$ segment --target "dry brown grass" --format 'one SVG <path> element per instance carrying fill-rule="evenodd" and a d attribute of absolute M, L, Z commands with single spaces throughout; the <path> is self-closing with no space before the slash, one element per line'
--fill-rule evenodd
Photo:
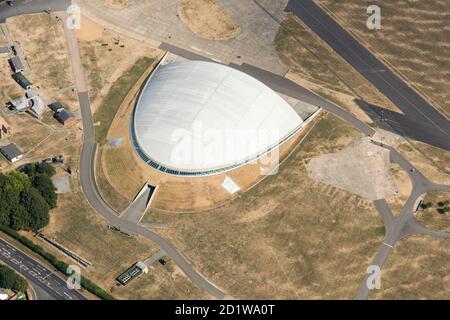
<path fill-rule="evenodd" d="M 239 35 L 241 28 L 237 21 L 232 17 L 214 0 L 181 0 L 178 5 L 177 9 L 178 15 L 181 20 L 192 32 L 201 37 L 212 40 L 224 40 L 234 38 Z"/>
<path fill-rule="evenodd" d="M 450 193 L 442 192 L 429 192 L 425 197 L 423 201 L 426 203 L 431 202 L 433 207 L 425 209 L 420 209 L 417 215 L 418 220 L 424 225 L 429 228 L 433 230 L 446 232 L 450 232 L 450 212 L 443 213 L 439 213 L 437 209 L 442 207 L 438 206 L 438 202 L 450 201 Z M 450 205 L 447 205 L 448 208 Z"/>
<path fill-rule="evenodd" d="M 92 209 L 86 201 L 80 189 L 77 177 L 73 176 L 71 182 L 73 190 L 71 193 L 58 195 L 58 207 L 51 212 L 51 220 L 49 226 L 44 229 L 44 233 L 56 238 L 57 241 L 93 263 L 92 266 L 82 271 L 84 275 L 109 292 L 115 297 L 121 299 L 167 299 L 208 298 L 205 294 L 191 283 L 170 259 L 167 268 L 156 265 L 150 269 L 149 275 L 143 275 L 124 288 L 115 286 L 115 278 L 128 267 L 139 260 L 144 260 L 160 249 L 152 242 L 141 237 L 130 238 L 108 229 L 105 221 L 96 213 Z M 51 251 L 64 261 L 68 259 L 44 244 L 47 250 Z"/>
<path fill-rule="evenodd" d="M 37 120 L 26 114 L 15 114 L 8 117 L 7 119 L 10 125 L 11 130 L 12 134 L 8 136 L 9 140 L 17 145 L 21 149 L 24 154 L 29 152 L 40 142 L 48 136 L 51 132 L 51 130 Z"/>
<path fill-rule="evenodd" d="M 390 172 L 395 181 L 399 193 L 397 196 L 386 199 L 391 209 L 394 216 L 399 215 L 401 210 L 409 197 L 411 193 L 412 189 L 412 184 L 408 174 L 400 165 L 391 162 L 390 168 Z"/>
<path fill-rule="evenodd" d="M 35 87 L 39 87 L 39 92 L 44 96 L 58 90 L 69 86 L 73 84 L 73 80 L 71 67 L 68 55 L 62 22 L 57 22 L 55 18 L 47 14 L 46 13 L 18 16 L 7 19 L 7 25 L 14 40 L 20 43 L 30 69 L 29 79 L 32 81 Z"/>
<path fill-rule="evenodd" d="M 128 0 L 103 0 L 104 3 L 109 6 L 116 9 L 122 9 L 127 7 L 128 5 Z"/>
<path fill-rule="evenodd" d="M 81 28 L 76 30 L 76 34 L 79 40 L 82 41 L 88 42 L 97 40 L 101 38 L 103 34 L 103 27 L 100 26 L 89 19 L 83 16 L 81 16 L 81 22 L 80 24 Z"/>
<path fill-rule="evenodd" d="M 305 78 L 306 82 L 300 83 L 320 94 L 322 93 L 320 87 L 328 91 L 335 91 L 335 95 L 343 94 L 354 97 L 358 96 L 367 102 L 397 111 L 399 110 L 351 66 L 337 54 L 294 15 L 289 14 L 283 21 L 275 39 L 275 46 L 279 55 L 282 60 L 289 68 L 290 73 L 298 75 L 298 79 Z M 343 101 L 342 106 L 347 107 L 348 102 Z M 353 106 L 352 111 L 360 108 Z M 362 121 L 366 120 L 363 114 Z M 291 77 L 295 81 L 296 77 Z"/>
<path fill-rule="evenodd" d="M 450 241 L 436 239 L 428 236 L 413 236 L 402 240 L 395 246 L 382 270 L 381 279 L 381 289 L 372 291 L 369 299 L 424 299 L 431 300 L 442 299 L 446 300 L 450 299 L 450 292 L 448 289 L 450 286 L 450 266 L 449 262 Z"/>
<path fill-rule="evenodd" d="M 108 30 L 102 32 L 101 37 L 93 40 L 86 41 L 84 37 L 80 37 L 80 45 L 81 57 L 87 79 L 90 98 L 92 103 L 93 111 L 97 110 L 113 84 L 128 70 L 133 67 L 140 58 L 147 57 L 151 59 L 156 59 L 164 53 L 160 50 L 151 48 L 138 41 L 127 38 Z M 107 44 L 105 47 L 101 44 Z"/>
<path fill-rule="evenodd" d="M 135 102 L 135 97 L 142 81 L 146 78 L 144 76 L 133 89 L 118 111 L 108 133 L 108 140 L 119 137 L 125 138 L 123 144 L 119 147 L 113 148 L 108 145 L 101 147 L 97 172 L 100 190 L 107 201 L 119 212 L 123 211 L 131 202 L 144 183 L 150 183 L 159 187 L 150 206 L 163 210 L 181 212 L 204 210 L 221 205 L 233 197 L 221 185 L 227 176 L 234 180 L 243 191 L 247 190 L 263 177 L 260 173 L 260 167 L 259 163 L 250 164 L 226 173 L 205 177 L 186 178 L 167 175 L 153 169 L 144 163 L 135 152 L 130 141 L 130 118 Z M 281 146 L 279 152 L 281 159 L 285 158 L 292 149 L 303 137 L 310 127 L 306 126 L 290 140 Z"/>
<path fill-rule="evenodd" d="M 159 231 L 174 241 L 175 245 L 188 257 L 196 269 L 234 298 L 278 299 L 313 298 L 352 298 L 367 266 L 382 240 L 383 229 L 372 203 L 342 190 L 310 179 L 307 173 L 305 163 L 311 156 L 337 151 L 349 143 L 352 139 L 361 138 L 361 133 L 329 114 L 319 122 L 300 146 L 282 166 L 278 174 L 267 178 L 254 188 L 222 207 L 202 213 L 177 215 L 164 213 L 153 209 L 144 218 L 147 223 L 167 223 L 167 228 Z"/>
<path fill-rule="evenodd" d="M 366 24 L 367 15 L 366 8 L 374 2 L 367 0 L 336 1 L 330 0 L 317 1 L 327 8 L 338 20 L 341 25 L 351 32 L 374 52 L 390 64 L 416 88 L 430 98 L 433 104 L 450 117 L 450 92 L 448 88 L 450 84 L 450 59 L 448 53 L 450 49 L 450 41 L 448 35 L 450 29 L 449 24 L 450 14 L 448 10 L 448 1 L 442 0 L 416 1 L 412 0 L 404 1 L 381 1 L 382 29 L 376 32 L 367 29 Z"/>
<path fill-rule="evenodd" d="M 0 106 L 4 106 L 11 99 L 15 99 L 15 98 L 23 96 L 24 93 L 21 87 L 12 79 L 11 74 L 11 70 L 7 58 L 0 58 Z"/>
<path fill-rule="evenodd" d="M 424 174 L 427 178 L 436 183 L 445 184 L 450 184 L 450 174 L 438 166 L 436 164 L 432 159 L 432 157 L 430 157 L 420 149 L 414 148 L 408 142 L 404 142 L 399 145 L 397 149 L 401 155 L 405 157 L 411 164 Z M 441 163 L 445 163 L 445 158 L 449 156 L 448 152 L 432 147 L 428 147 L 428 154 L 435 155 L 442 155 L 443 159 Z"/>

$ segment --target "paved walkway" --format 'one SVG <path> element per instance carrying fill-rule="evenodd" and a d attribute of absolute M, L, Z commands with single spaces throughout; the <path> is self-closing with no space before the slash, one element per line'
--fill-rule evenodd
<path fill-rule="evenodd" d="M 422 234 L 437 237 L 441 239 L 450 239 L 450 233 L 438 232 L 422 226 L 416 218 L 415 214 L 419 200 L 425 193 L 435 191 L 445 191 L 450 192 L 450 186 L 436 184 L 431 182 L 419 171 L 415 168 L 402 156 L 393 148 L 379 142 L 373 141 L 374 144 L 384 147 L 390 151 L 391 162 L 399 164 L 408 174 L 413 186 L 411 194 L 407 200 L 398 217 L 395 219 L 385 199 L 373 201 L 385 226 L 386 234 L 382 245 L 374 259 L 371 265 L 376 265 L 381 269 L 386 261 L 390 253 L 399 240 L 407 236 L 414 234 Z M 356 294 L 355 299 L 362 300 L 368 299 L 370 291 L 367 285 L 367 280 L 370 275 L 366 275 L 359 287 Z"/>
<path fill-rule="evenodd" d="M 180 0 L 130 0 L 129 8 L 118 10 L 111 9 L 99 0 L 77 0 L 75 1 L 82 9 L 82 14 L 106 28 L 145 42 L 154 47 L 158 47 L 160 43 L 165 42 L 187 50 L 196 52 L 207 57 L 217 59 L 225 63 L 233 63 L 237 64 L 248 63 L 283 76 L 287 71 L 287 67 L 281 62 L 274 48 L 273 42 L 279 26 L 255 1 L 240 1 L 220 0 L 221 5 L 240 23 L 242 32 L 237 38 L 219 41 L 203 39 L 197 36 L 186 27 L 177 16 L 177 6 Z M 282 4 L 287 1 L 283 0 L 278 6 L 269 6 L 277 16 L 284 14 Z"/>
<path fill-rule="evenodd" d="M 140 222 L 144 215 L 150 203 L 151 198 L 155 191 L 155 187 L 146 184 L 141 190 L 138 195 L 133 201 L 131 205 L 120 215 L 121 218 L 128 221 L 136 223 L 140 223 Z"/>

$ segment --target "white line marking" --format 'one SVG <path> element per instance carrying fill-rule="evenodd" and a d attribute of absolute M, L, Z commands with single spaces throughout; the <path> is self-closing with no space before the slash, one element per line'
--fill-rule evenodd
<path fill-rule="evenodd" d="M 393 248 L 393 246 L 384 242 L 383 243 L 383 244 L 392 248 Z"/>

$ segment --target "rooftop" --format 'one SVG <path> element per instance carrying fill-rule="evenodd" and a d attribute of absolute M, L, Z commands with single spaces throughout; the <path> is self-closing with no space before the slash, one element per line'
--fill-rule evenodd
<path fill-rule="evenodd" d="M 22 151 L 14 144 L 10 144 L 0 148 L 1 153 L 7 157 L 8 159 L 12 159 L 17 157 L 23 155 Z"/>

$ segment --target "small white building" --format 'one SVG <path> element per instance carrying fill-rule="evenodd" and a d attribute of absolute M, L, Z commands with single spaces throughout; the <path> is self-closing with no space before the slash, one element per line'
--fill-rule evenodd
<path fill-rule="evenodd" d="M 23 157 L 23 153 L 22 152 L 16 145 L 11 143 L 11 144 L 5 146 L 0 148 L 0 152 L 9 162 L 14 163 L 18 161 Z"/>

